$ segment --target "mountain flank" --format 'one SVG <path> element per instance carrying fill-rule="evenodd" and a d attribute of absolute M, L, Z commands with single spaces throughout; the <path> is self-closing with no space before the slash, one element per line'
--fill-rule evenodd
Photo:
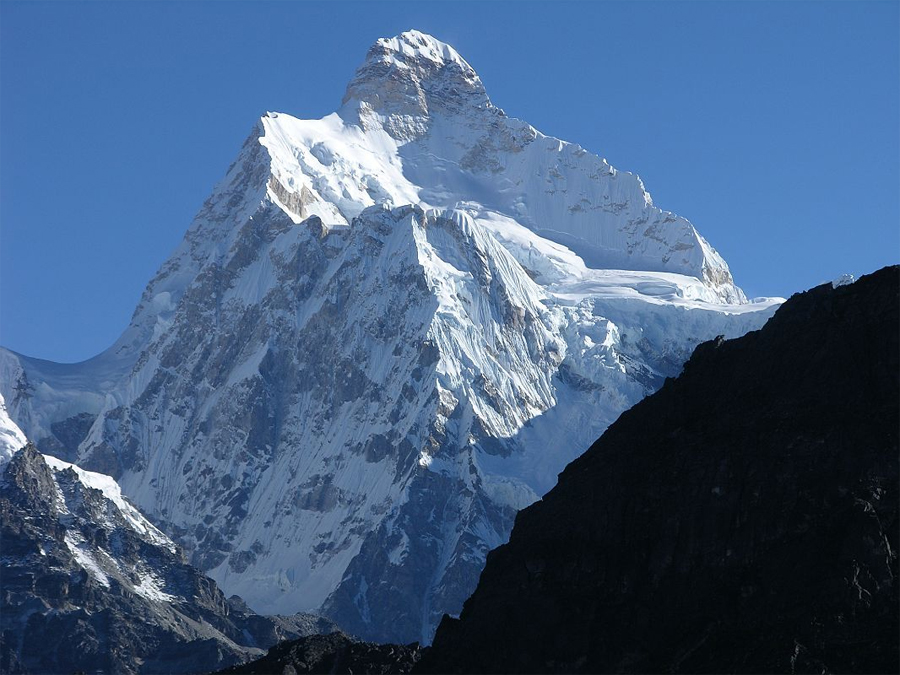
<path fill-rule="evenodd" d="M 458 619 L 444 617 L 431 650 L 420 664 L 420 672 L 816 672 L 898 672 L 898 432 L 900 428 L 898 280 L 900 268 L 890 267 L 842 286 L 824 285 L 792 297 L 762 329 L 735 340 L 707 342 L 697 348 L 680 376 L 624 414 L 588 451 L 565 469 L 553 491 L 518 515 L 509 543 L 491 552 L 477 588 Z"/>
<path fill-rule="evenodd" d="M 273 648 L 265 658 L 232 671 L 247 673 L 524 673 L 898 673 L 898 430 L 900 426 L 900 268 L 891 266 L 850 284 L 820 286 L 790 298 L 765 327 L 736 340 L 718 339 L 699 345 L 680 376 L 621 416 L 589 450 L 563 470 L 558 485 L 541 500 L 519 513 L 509 543 L 489 552 L 485 571 L 458 619 L 444 616 L 431 647 L 355 644 L 344 636 L 311 636 Z"/>

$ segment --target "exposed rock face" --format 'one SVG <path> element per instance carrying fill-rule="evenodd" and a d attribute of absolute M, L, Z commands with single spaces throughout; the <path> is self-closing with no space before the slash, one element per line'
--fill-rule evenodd
<path fill-rule="evenodd" d="M 181 244 L 148 285 L 126 331 L 108 351 L 82 364 L 54 364 L 0 350 L 0 388 L 16 421 L 43 452 L 115 477 L 128 497 L 185 549 L 192 563 L 259 612 L 325 611 L 348 631 L 371 640 L 428 642 L 443 612 L 456 613 L 474 588 L 488 550 L 506 541 L 516 510 L 544 495 L 563 466 L 581 453 L 618 415 L 678 372 L 696 344 L 722 333 L 731 338 L 757 328 L 773 313 L 777 300 L 748 303 L 721 258 L 686 219 L 655 207 L 640 179 L 573 144 L 546 136 L 493 106 L 473 69 L 449 46 L 415 31 L 375 44 L 350 85 L 340 111 L 317 121 L 272 112 L 258 121 L 230 169 L 198 213 Z"/>
<path fill-rule="evenodd" d="M 349 84 L 343 100 L 343 113 L 364 127 L 381 127 L 397 140 L 413 140 L 428 132 L 432 116 L 495 114 L 501 112 L 493 107 L 477 73 L 453 48 L 417 31 L 409 31 L 392 39 L 380 39 L 370 48 L 365 61 Z"/>
<path fill-rule="evenodd" d="M 763 329 L 735 340 L 707 342 L 696 349 L 683 374 L 621 416 L 588 451 L 564 470 L 556 489 L 518 515 L 509 543 L 491 552 L 477 589 L 457 621 L 445 616 L 421 672 L 860 672 L 898 672 L 898 429 L 900 425 L 899 269 L 894 266 L 840 287 L 822 286 L 792 297 Z"/>
<path fill-rule="evenodd" d="M 361 642 L 340 632 L 327 635 L 315 635 L 280 644 L 270 649 L 266 656 L 252 662 L 222 670 L 220 675 L 298 675 L 304 673 L 343 674 L 366 673 L 372 675 L 400 675 L 410 672 L 422 654 L 418 644 L 398 645 Z"/>
<path fill-rule="evenodd" d="M 75 671 L 114 673 L 196 673 L 258 656 L 273 643 L 303 635 L 334 630 L 332 623 L 315 616 L 265 617 L 254 614 L 237 597 L 227 600 L 213 581 L 185 563 L 179 549 L 123 499 L 112 479 L 39 454 L 30 443 L 11 457 L 0 479 L 0 546 L 3 568 L 0 582 L 0 673 L 70 673 Z"/>

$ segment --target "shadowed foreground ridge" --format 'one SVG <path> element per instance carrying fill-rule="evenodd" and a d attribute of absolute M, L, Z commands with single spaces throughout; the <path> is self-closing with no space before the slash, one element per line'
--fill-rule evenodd
<path fill-rule="evenodd" d="M 405 646 L 389 644 L 378 644 L 359 641 L 340 632 L 325 635 L 313 635 L 280 644 L 270 649 L 266 656 L 258 660 L 221 671 L 218 675 L 298 675 L 302 673 L 330 673 L 339 674 L 367 673 L 371 675 L 383 675 L 408 673 L 419 658 L 421 651 L 417 643 Z"/>
<path fill-rule="evenodd" d="M 627 412 L 581 457 L 570 464 L 547 497 L 518 514 L 510 543 L 491 552 L 477 588 L 458 620 L 445 617 L 417 672 L 898 672 L 898 371 L 898 270 L 889 267 L 845 286 L 824 285 L 792 297 L 761 330 L 736 340 L 708 342 L 698 347 L 681 376 Z"/>

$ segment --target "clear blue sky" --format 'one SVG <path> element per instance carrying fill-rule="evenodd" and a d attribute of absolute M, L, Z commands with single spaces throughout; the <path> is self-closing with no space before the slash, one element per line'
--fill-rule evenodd
<path fill-rule="evenodd" d="M 312 119 L 333 111 L 372 41 L 416 27 L 454 45 L 480 74 L 494 103 L 546 133 L 572 141 L 641 176 L 659 206 L 688 217 L 728 261 L 737 281 L 751 295 L 788 295 L 847 272 L 858 274 L 900 261 L 900 46 L 900 2 L 874 2 L 478 3 L 0 2 L 0 344 L 30 355 L 68 362 L 88 358 L 110 345 L 126 325 L 147 281 L 178 243 L 204 198 L 232 161 L 257 116 L 270 109 Z"/>

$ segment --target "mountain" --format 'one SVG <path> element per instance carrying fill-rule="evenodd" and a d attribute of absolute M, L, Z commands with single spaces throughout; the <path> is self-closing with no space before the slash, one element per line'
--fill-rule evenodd
<path fill-rule="evenodd" d="M 227 600 L 215 583 L 184 562 L 179 548 L 126 501 L 113 479 L 38 453 L 30 443 L 9 456 L 0 473 L 0 546 L 3 570 L 0 580 L 0 673 L 69 673 L 77 671 L 119 673 L 183 673 L 203 671 L 257 657 L 278 641 L 334 630 L 332 623 L 315 616 L 263 617 L 252 613 L 237 596 Z M 0 428 L 17 430 L 0 410 Z M 15 437 L 25 443 L 20 430 Z"/>
<path fill-rule="evenodd" d="M 509 543 L 491 552 L 477 588 L 458 620 L 445 617 L 418 670 L 422 672 L 637 672 L 898 673 L 898 599 L 900 380 L 900 268 L 892 267 L 835 288 L 827 284 L 790 298 L 763 329 L 736 340 L 707 342 L 696 349 L 683 374 L 621 416 L 589 450 L 566 468 L 554 490 L 518 515 Z"/>
<path fill-rule="evenodd" d="M 42 452 L 115 477 L 126 495 L 189 553 L 191 562 L 259 612 L 324 611 L 349 632 L 369 639 L 428 642 L 443 612 L 457 613 L 475 586 L 488 550 L 506 541 L 516 512 L 552 488 L 557 472 L 583 451 L 617 416 L 678 372 L 697 343 L 721 335 L 734 337 L 762 326 L 780 302 L 775 298 L 748 302 L 722 259 L 687 220 L 654 206 L 640 179 L 573 144 L 544 135 L 492 105 L 477 74 L 451 47 L 416 31 L 376 42 L 350 84 L 339 111 L 318 121 L 269 112 L 257 123 L 233 165 L 202 207 L 181 244 L 148 285 L 126 331 L 109 350 L 81 364 L 56 364 L 0 350 L 0 391 L 10 404 L 10 414 Z"/>

